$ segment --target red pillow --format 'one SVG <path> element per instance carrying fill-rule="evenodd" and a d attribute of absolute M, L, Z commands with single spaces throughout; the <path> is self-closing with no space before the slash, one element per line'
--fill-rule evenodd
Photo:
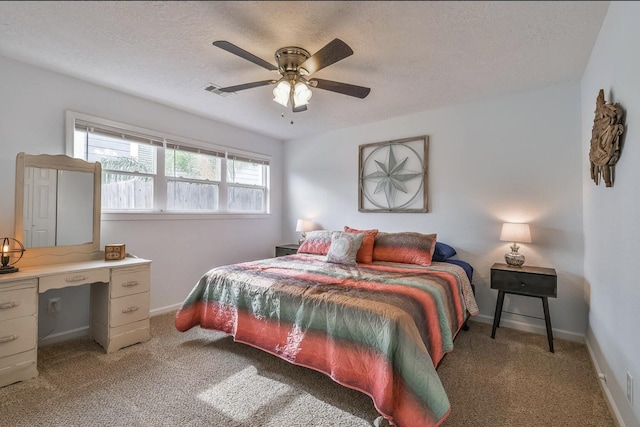
<path fill-rule="evenodd" d="M 373 254 L 373 261 L 381 261 L 414 264 L 425 266 L 431 265 L 437 236 L 436 234 L 431 234 L 427 235 L 414 232 L 388 233 L 381 232 L 376 236 Z"/>
<path fill-rule="evenodd" d="M 351 228 L 347 226 L 344 226 L 344 231 L 349 233 L 364 234 L 363 241 L 358 251 L 356 257 L 356 262 L 361 263 L 371 264 L 373 260 L 373 254 L 375 239 L 378 233 L 378 229 L 368 230 L 360 230 Z"/>

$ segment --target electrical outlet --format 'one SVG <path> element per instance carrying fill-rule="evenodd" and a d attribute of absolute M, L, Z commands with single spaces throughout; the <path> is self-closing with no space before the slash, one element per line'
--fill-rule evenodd
<path fill-rule="evenodd" d="M 627 398 L 632 405 L 633 405 L 633 379 L 629 372 L 626 373 L 627 385 Z"/>
<path fill-rule="evenodd" d="M 48 313 L 51 314 L 57 313 L 61 311 L 61 299 L 62 298 L 59 297 L 55 298 L 50 298 L 48 301 L 47 307 L 48 309 Z"/>

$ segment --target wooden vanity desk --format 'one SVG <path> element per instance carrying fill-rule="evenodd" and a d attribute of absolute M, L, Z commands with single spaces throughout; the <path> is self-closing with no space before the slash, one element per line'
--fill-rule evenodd
<path fill-rule="evenodd" d="M 33 155 L 18 153 L 16 160 L 15 201 L 15 239 L 23 243 L 27 249 L 23 257 L 14 262 L 20 271 L 0 275 L 0 387 L 37 377 L 38 325 L 39 294 L 55 289 L 90 285 L 90 308 L 89 329 L 90 337 L 101 345 L 107 353 L 150 339 L 150 260 L 130 256 L 123 259 L 106 261 L 100 245 L 101 205 L 101 165 L 97 162 L 90 162 L 62 155 Z"/>
<path fill-rule="evenodd" d="M 90 297 L 90 337 L 97 342 L 109 353 L 130 345 L 146 341 L 151 338 L 149 326 L 150 300 L 150 261 L 138 258 L 127 258 L 115 261 L 92 260 L 50 265 L 26 267 L 15 273 L 0 275 L 0 386 L 37 377 L 38 321 L 38 294 L 49 290 L 91 284 Z"/>

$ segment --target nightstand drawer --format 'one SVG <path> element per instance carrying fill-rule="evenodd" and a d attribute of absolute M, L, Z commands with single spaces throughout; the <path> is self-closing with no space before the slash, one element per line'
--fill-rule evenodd
<path fill-rule="evenodd" d="M 284 245 L 276 246 L 275 251 L 276 257 L 277 257 L 296 254 L 299 247 L 299 245 L 295 244 L 287 244 L 289 245 Z"/>
<path fill-rule="evenodd" d="M 557 297 L 556 275 L 547 275 L 522 272 L 510 271 L 495 269 L 491 269 L 491 288 L 510 292 L 515 292 L 528 295 L 538 296 Z"/>

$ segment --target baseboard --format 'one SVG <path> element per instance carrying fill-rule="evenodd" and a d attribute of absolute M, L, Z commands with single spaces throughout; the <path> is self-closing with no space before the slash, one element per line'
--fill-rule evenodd
<path fill-rule="evenodd" d="M 510 319 L 506 319 L 503 317 L 500 323 L 500 327 L 506 327 L 526 332 L 536 333 L 546 335 L 546 327 Z M 561 330 L 552 328 L 554 338 L 563 339 L 581 343 L 585 343 L 586 339 L 584 334 L 579 334 L 571 331 Z M 493 324 L 494 316 L 480 314 L 469 318 L 472 320 L 484 323 Z"/>
<path fill-rule="evenodd" d="M 617 426 L 622 427 L 626 426 L 624 422 L 621 414 L 609 389 L 605 379 L 599 379 L 599 383 L 605 397 L 606 403 L 614 417 Z M 603 371 L 599 365 L 596 356 L 589 339 L 586 339 L 585 341 L 589 356 L 596 372 L 598 374 L 602 373 Z"/>
<path fill-rule="evenodd" d="M 177 303 L 179 304 L 175 304 L 151 310 L 150 312 L 150 316 L 156 316 L 168 313 L 173 311 L 177 311 L 182 305 L 182 303 Z"/>
<path fill-rule="evenodd" d="M 40 339 L 39 340 L 38 346 L 42 347 L 73 339 L 78 338 L 89 336 L 89 325 L 82 327 L 61 332 L 54 334 L 49 335 Z"/>

